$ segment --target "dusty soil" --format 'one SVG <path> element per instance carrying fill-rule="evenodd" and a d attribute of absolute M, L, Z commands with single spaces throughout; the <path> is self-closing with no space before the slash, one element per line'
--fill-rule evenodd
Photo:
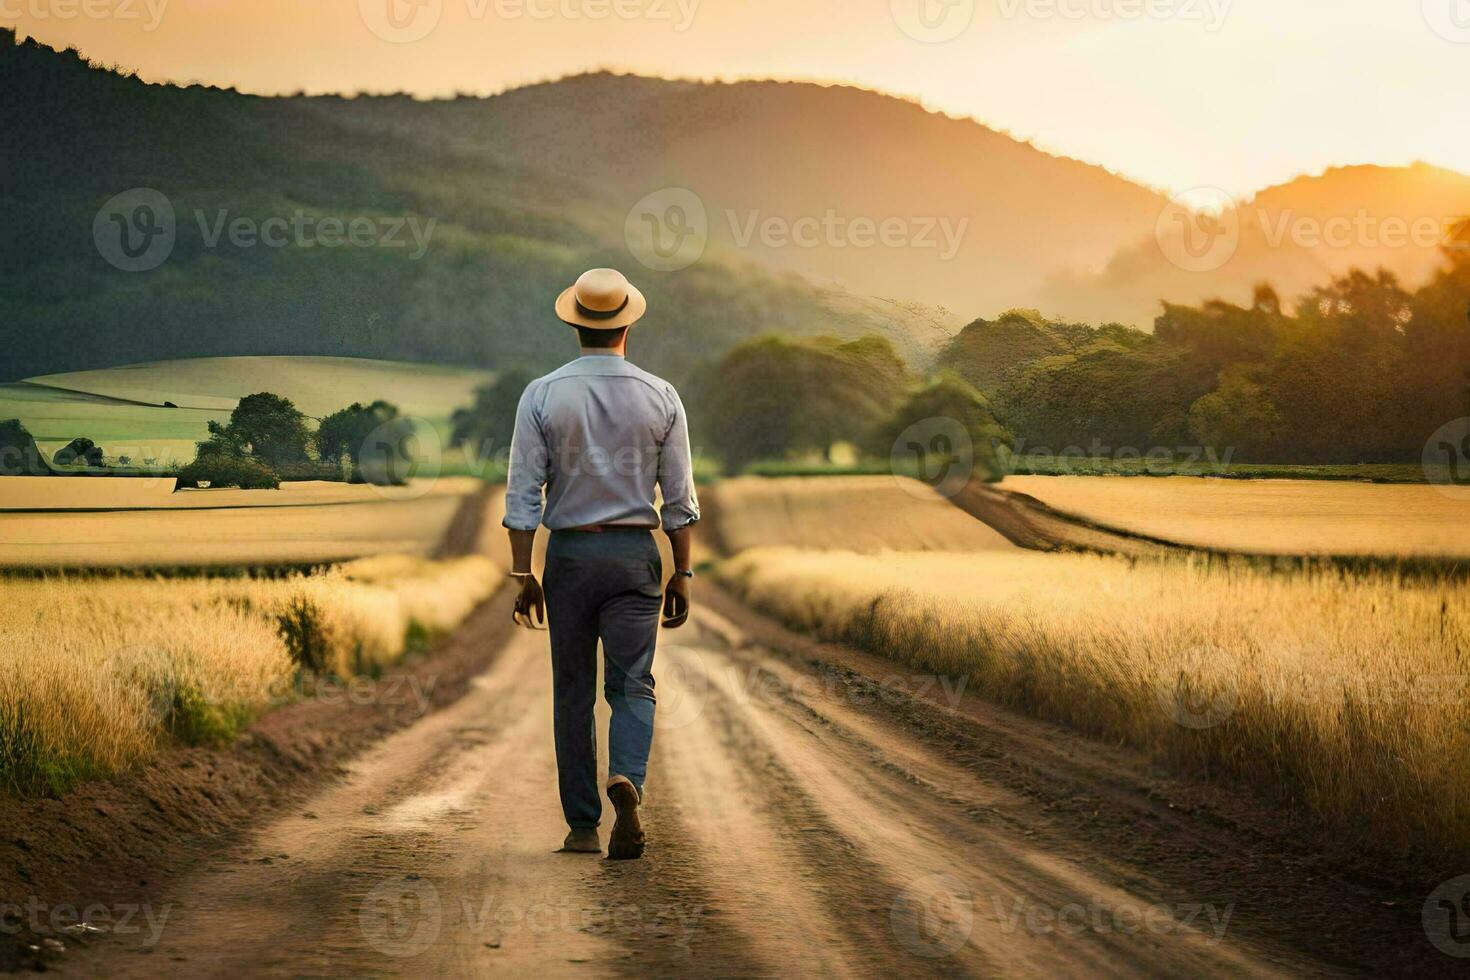
<path fill-rule="evenodd" d="M 702 585 L 703 602 L 689 630 L 665 636 L 659 655 L 660 713 L 645 810 L 651 852 L 639 863 L 554 853 L 564 832 L 556 800 L 546 633 L 506 632 L 504 600 L 483 611 L 444 656 L 485 667 L 478 677 L 447 687 L 438 711 L 411 718 L 304 795 L 304 780 L 265 799 L 249 833 L 204 835 L 169 823 L 199 804 L 163 800 L 135 879 L 99 880 L 85 893 L 98 902 L 129 894 L 149 912 L 134 931 L 65 938 L 69 949 L 47 961 L 70 976 L 533 975 L 1225 975 L 1428 972 L 1454 965 L 1431 948 L 1418 924 L 1421 896 L 1401 896 L 1315 857 L 1287 814 L 1223 791 L 1176 784 L 1136 756 L 994 708 L 945 679 L 900 674 L 893 663 L 794 636 Z M 284 713 L 270 717 L 238 755 L 268 774 L 321 764 L 310 757 L 274 765 L 262 732 L 297 725 Z M 332 732 L 338 720 L 324 713 L 311 727 Z M 242 815 L 252 794 L 229 789 Z M 262 774 L 253 785 L 268 795 L 274 782 Z M 58 840 L 35 840 L 30 856 Z M 12 850 L 6 869 L 27 863 Z"/>
<path fill-rule="evenodd" d="M 46 911 L 37 919 L 44 927 L 33 937 L 29 912 L 13 937 L 15 920 L 0 921 L 0 969 L 32 961 L 10 938 L 25 942 L 53 932 L 50 910 L 59 910 L 62 925 L 74 920 L 66 911 L 95 905 L 136 906 L 171 891 L 179 874 L 239 840 L 240 834 L 266 817 L 304 799 L 345 772 L 341 764 L 389 734 L 415 724 L 435 710 L 458 701 L 512 627 L 507 623 L 512 596 L 503 592 L 476 612 L 461 631 L 428 656 L 412 658 L 371 685 L 363 681 L 321 698 L 286 706 L 264 717 L 234 745 L 225 749 L 181 748 L 166 752 L 135 774 L 82 785 L 59 799 L 16 800 L 0 797 L 0 905 L 39 903 Z"/>

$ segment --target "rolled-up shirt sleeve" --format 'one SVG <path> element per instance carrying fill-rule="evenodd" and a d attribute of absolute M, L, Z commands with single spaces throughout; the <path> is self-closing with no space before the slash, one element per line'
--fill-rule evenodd
<path fill-rule="evenodd" d="M 527 388 L 519 402 L 508 467 L 504 526 L 514 530 L 534 531 L 541 523 L 543 512 L 543 489 L 548 481 L 550 458 L 544 431 L 536 411 L 535 394 L 539 386 L 533 385 Z"/>
<path fill-rule="evenodd" d="M 660 449 L 658 480 L 663 499 L 661 522 L 665 531 L 678 530 L 693 524 L 701 518 L 695 485 L 692 456 L 686 413 L 677 392 L 670 388 L 671 404 L 673 419 L 663 444 Z"/>

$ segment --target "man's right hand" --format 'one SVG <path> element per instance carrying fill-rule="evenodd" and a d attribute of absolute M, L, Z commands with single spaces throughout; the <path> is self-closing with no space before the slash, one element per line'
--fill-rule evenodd
<path fill-rule="evenodd" d="M 529 629 L 544 629 L 546 625 L 546 614 L 544 594 L 540 584 L 532 573 L 517 578 L 520 584 L 519 594 L 516 600 L 512 618 L 516 625 Z"/>

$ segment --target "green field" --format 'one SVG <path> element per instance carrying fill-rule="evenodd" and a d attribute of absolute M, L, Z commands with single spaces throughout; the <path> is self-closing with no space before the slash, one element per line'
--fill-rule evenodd
<path fill-rule="evenodd" d="M 0 386 L 0 419 L 18 418 L 49 454 L 78 436 L 95 440 L 109 456 L 130 456 L 136 460 L 187 461 L 193 457 L 194 443 L 204 438 L 210 420 L 225 421 L 240 397 L 265 390 L 285 396 L 310 417 L 319 418 L 357 401 L 390 400 L 406 415 L 421 417 L 443 432 L 454 409 L 472 403 L 474 389 L 493 377 L 489 372 L 442 366 L 350 358 L 281 356 L 188 359 L 39 377 Z M 169 401 L 178 408 L 163 407 Z"/>

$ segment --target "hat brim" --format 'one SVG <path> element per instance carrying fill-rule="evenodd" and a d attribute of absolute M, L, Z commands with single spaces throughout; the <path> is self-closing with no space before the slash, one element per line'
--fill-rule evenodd
<path fill-rule="evenodd" d="M 563 322 L 573 326 L 599 330 L 613 330 L 631 326 L 643 317 L 647 309 L 647 301 L 642 292 L 630 283 L 628 287 L 628 302 L 625 308 L 615 317 L 603 319 L 587 317 L 579 312 L 575 296 L 575 286 L 567 288 L 558 298 L 555 304 L 556 314 Z"/>

